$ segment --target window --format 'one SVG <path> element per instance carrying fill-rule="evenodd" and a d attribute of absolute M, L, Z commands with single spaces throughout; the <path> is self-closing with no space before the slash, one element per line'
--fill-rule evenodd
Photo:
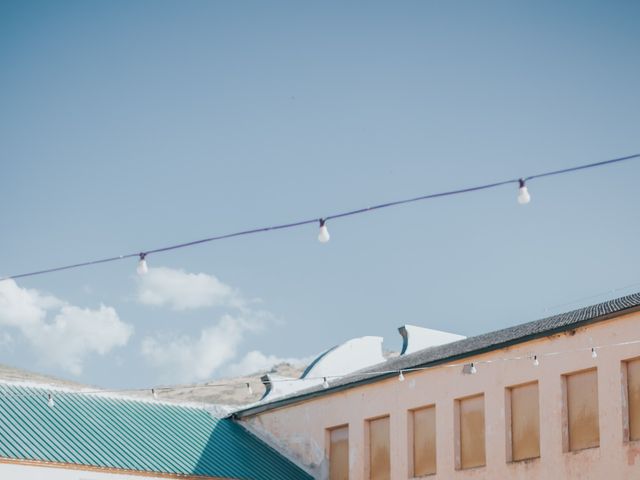
<path fill-rule="evenodd" d="M 538 382 L 528 384 L 511 387 L 507 389 L 506 415 L 508 423 L 508 453 L 507 457 L 509 461 L 517 461 L 540 457 L 539 395 Z"/>
<path fill-rule="evenodd" d="M 413 476 L 416 477 L 436 473 L 436 442 L 435 405 L 411 411 L 413 436 Z"/>
<path fill-rule="evenodd" d="M 390 480 L 390 455 L 389 416 L 368 421 L 369 445 L 369 478 L 372 480 Z"/>
<path fill-rule="evenodd" d="M 628 411 L 628 440 L 640 440 L 640 359 L 637 359 L 626 362 L 627 393 Z"/>
<path fill-rule="evenodd" d="M 565 410 L 566 425 L 564 443 L 565 451 L 574 451 L 599 446 L 599 418 L 598 401 L 597 370 L 593 369 L 564 376 Z"/>
<path fill-rule="evenodd" d="M 343 426 L 328 430 L 329 456 L 329 476 L 330 480 L 348 480 L 349 476 L 349 457 L 348 434 L 348 426 Z"/>
<path fill-rule="evenodd" d="M 456 400 L 456 413 L 455 417 L 456 421 L 456 467 L 459 469 L 465 469 L 482 466 L 486 465 L 485 452 L 485 428 L 484 395 L 480 394 L 472 397 Z"/>

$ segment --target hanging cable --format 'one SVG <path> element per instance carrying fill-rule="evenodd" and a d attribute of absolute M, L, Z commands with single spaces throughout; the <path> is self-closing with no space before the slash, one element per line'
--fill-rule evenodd
<path fill-rule="evenodd" d="M 431 194 L 389 202 L 368 207 L 334 214 L 325 217 L 302 220 L 296 222 L 257 228 L 215 236 L 168 246 L 147 250 L 142 253 L 137 252 L 46 269 L 0 277 L 0 281 L 10 279 L 16 279 L 106 263 L 135 257 L 139 257 L 139 267 L 147 255 L 165 252 L 220 240 L 272 231 L 298 227 L 319 222 L 320 226 L 319 240 L 323 242 L 329 240 L 329 235 L 325 223 L 329 220 L 351 216 L 400 205 L 421 201 L 473 192 L 490 189 L 509 184 L 517 183 L 520 187 L 519 199 L 531 199 L 527 190 L 525 195 L 522 195 L 522 187 L 526 189 L 525 182 L 534 179 L 564 174 L 640 158 L 640 153 L 627 156 L 553 171 L 545 172 L 525 177 L 506 180 L 465 188 Z"/>
<path fill-rule="evenodd" d="M 503 357 L 497 357 L 485 360 L 475 360 L 469 363 L 452 363 L 384 370 L 360 371 L 338 375 L 328 375 L 316 377 L 270 379 L 271 383 L 282 382 L 291 383 L 296 382 L 308 384 L 310 388 L 317 385 L 321 381 L 323 388 L 330 388 L 329 379 L 336 380 L 348 380 L 352 378 L 368 376 L 379 376 L 396 375 L 401 383 L 406 373 L 417 372 L 442 368 L 452 368 L 456 369 L 463 368 L 463 373 L 474 374 L 478 373 L 477 365 L 489 365 L 502 362 L 513 361 L 532 361 L 534 366 L 539 366 L 541 358 L 550 358 L 571 353 L 590 352 L 593 359 L 598 357 L 597 350 L 634 345 L 640 345 L 640 339 L 622 342 L 539 353 L 535 355 L 528 354 L 519 356 Z M 196 385 L 157 386 L 152 388 L 120 389 L 64 390 L 56 391 L 56 395 L 60 397 L 66 394 L 78 394 L 97 395 L 114 394 L 151 393 L 154 399 L 158 399 L 158 393 L 185 390 L 197 390 L 205 388 L 227 387 L 245 388 L 249 394 L 253 393 L 249 382 L 222 382 Z M 0 397 L 15 397 L 34 396 L 29 393 L 21 393 L 7 392 L 3 386 L 12 384 L 0 382 Z M 53 408 L 55 404 L 53 394 L 48 393 L 47 397 L 49 406 Z"/>

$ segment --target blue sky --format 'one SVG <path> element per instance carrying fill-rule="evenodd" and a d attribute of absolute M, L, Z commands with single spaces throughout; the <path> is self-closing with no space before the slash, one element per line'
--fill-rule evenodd
<path fill-rule="evenodd" d="M 0 274 L 5 275 L 136 251 L 247 228 L 304 219 L 391 200 L 526 175 L 640 152 L 638 2 L 198 2 L 61 2 L 7 1 L 0 3 L 0 189 Z M 285 358 L 303 358 L 357 335 L 384 335 L 386 348 L 400 349 L 398 326 L 409 323 L 470 335 L 524 322 L 640 289 L 638 277 L 640 224 L 637 220 L 639 161 L 531 182 L 531 204 L 518 206 L 515 186 L 426 202 L 331 222 L 331 243 L 319 245 L 315 226 L 223 241 L 150 257 L 151 278 L 137 279 L 134 260 L 20 280 L 0 290 L 0 362 L 110 387 L 129 387 L 221 377 Z"/>

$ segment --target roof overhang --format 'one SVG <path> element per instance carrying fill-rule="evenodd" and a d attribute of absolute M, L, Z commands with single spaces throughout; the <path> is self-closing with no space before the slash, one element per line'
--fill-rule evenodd
<path fill-rule="evenodd" d="M 468 350 L 462 353 L 439 358 L 425 362 L 412 364 L 403 368 L 417 368 L 434 367 L 455 361 L 468 358 L 520 344 L 547 337 L 611 319 L 634 312 L 640 311 L 640 294 L 635 294 L 624 298 L 636 297 L 635 304 L 624 306 L 602 314 L 532 333 L 502 342 L 495 343 L 485 347 Z M 228 416 L 234 419 L 244 419 L 270 411 L 309 401 L 321 397 L 386 380 L 398 376 L 397 371 L 391 371 L 387 368 L 382 367 L 386 372 L 377 375 L 373 375 L 321 389 L 313 388 L 295 395 L 275 400 L 267 403 L 255 405 L 248 408 L 237 410 Z M 615 302 L 622 299 L 617 299 L 605 303 L 577 310 L 556 316 L 568 315 L 585 310 Z M 536 322 L 542 322 L 547 319 L 543 319 Z"/>

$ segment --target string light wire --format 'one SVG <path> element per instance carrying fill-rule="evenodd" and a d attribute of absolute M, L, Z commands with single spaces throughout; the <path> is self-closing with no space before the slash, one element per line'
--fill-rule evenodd
<path fill-rule="evenodd" d="M 214 236 L 163 247 L 83 262 L 29 272 L 0 277 L 0 281 L 28 277 L 107 263 L 136 257 L 142 259 L 151 254 L 161 253 L 225 239 L 267 232 L 299 227 L 320 222 L 322 227 L 327 221 L 365 213 L 415 202 L 491 189 L 510 184 L 516 184 L 521 185 L 530 180 L 565 174 L 640 158 L 640 154 L 626 156 L 537 174 L 470 187 L 419 196 L 375 205 L 368 207 L 338 213 L 327 216 L 272 226 L 255 228 L 232 233 Z"/>
<path fill-rule="evenodd" d="M 522 355 L 470 361 L 386 370 L 362 371 L 339 375 L 325 375 L 314 377 L 270 379 L 268 383 L 287 382 L 316 382 L 316 385 L 309 385 L 309 387 L 321 385 L 325 388 L 330 388 L 329 380 L 345 380 L 351 378 L 367 376 L 396 376 L 404 379 L 406 374 L 439 368 L 450 368 L 459 369 L 473 366 L 477 371 L 477 366 L 496 364 L 503 362 L 518 361 L 538 361 L 543 358 L 559 356 L 565 354 L 583 352 L 591 357 L 594 351 L 610 348 L 627 346 L 640 344 L 640 339 L 615 343 L 582 347 L 566 350 L 537 353 L 530 353 Z M 197 385 L 184 385 L 162 386 L 128 389 L 100 389 L 71 391 L 61 390 L 54 390 L 56 398 L 66 395 L 84 394 L 93 395 L 116 394 L 149 393 L 160 398 L 162 393 L 183 390 L 197 390 L 207 388 L 226 387 L 243 388 L 247 389 L 247 382 L 228 383 L 208 383 Z M 6 392 L 4 388 L 9 383 L 0 383 L 0 397 L 34 397 L 33 393 L 26 393 Z M 45 398 L 50 398 L 53 394 L 49 393 Z"/>

